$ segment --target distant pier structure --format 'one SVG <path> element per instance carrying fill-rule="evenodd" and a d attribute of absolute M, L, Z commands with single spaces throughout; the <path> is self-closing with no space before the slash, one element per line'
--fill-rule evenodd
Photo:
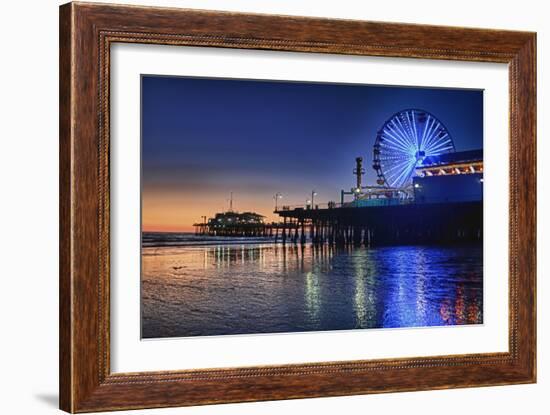
<path fill-rule="evenodd" d="M 228 212 L 218 213 L 213 217 L 207 220 L 206 216 L 203 216 L 204 222 L 194 224 L 196 235 L 202 235 L 231 236 L 267 236 L 265 224 L 263 220 L 265 216 L 252 212 L 244 212 L 242 213 L 234 212 L 231 207 Z"/>
<path fill-rule="evenodd" d="M 207 219 L 206 215 L 202 217 L 203 221 L 194 224 L 196 235 L 222 236 L 233 237 L 271 237 L 277 240 L 282 236 L 282 231 L 285 226 L 283 223 L 267 223 L 264 221 L 265 217 L 257 213 L 251 212 L 236 212 L 232 210 L 220 213 L 216 213 L 214 217 Z"/>

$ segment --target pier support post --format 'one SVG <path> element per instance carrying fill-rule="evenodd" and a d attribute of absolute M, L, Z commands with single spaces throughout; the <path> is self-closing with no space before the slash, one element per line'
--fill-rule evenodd
<path fill-rule="evenodd" d="M 352 228 L 353 236 L 353 245 L 356 246 L 360 246 L 361 244 L 361 238 L 362 228 L 358 227 L 359 226 L 355 226 Z"/>

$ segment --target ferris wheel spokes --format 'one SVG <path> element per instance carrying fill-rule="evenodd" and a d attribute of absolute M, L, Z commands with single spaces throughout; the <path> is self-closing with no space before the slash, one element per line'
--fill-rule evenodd
<path fill-rule="evenodd" d="M 452 138 L 442 123 L 434 116 L 426 111 L 415 109 L 410 109 L 398 112 L 388 119 L 379 131 L 373 149 L 373 167 L 376 171 L 378 176 L 378 184 L 393 188 L 403 188 L 410 184 L 416 168 L 427 156 L 435 156 L 455 150 Z"/>

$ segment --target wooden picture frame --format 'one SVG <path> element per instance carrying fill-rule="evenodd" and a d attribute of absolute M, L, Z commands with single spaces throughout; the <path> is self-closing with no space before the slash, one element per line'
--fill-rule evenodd
<path fill-rule="evenodd" d="M 536 80 L 536 33 L 523 32 L 233 13 L 99 4 L 69 3 L 60 7 L 60 408 L 69 412 L 83 412 L 328 396 L 527 383 L 536 381 Z M 269 50 L 504 63 L 509 64 L 510 186 L 509 352 L 395 359 L 293 364 L 277 366 L 136 373 L 110 373 L 109 274 L 109 79 L 110 45 L 118 42 Z"/>

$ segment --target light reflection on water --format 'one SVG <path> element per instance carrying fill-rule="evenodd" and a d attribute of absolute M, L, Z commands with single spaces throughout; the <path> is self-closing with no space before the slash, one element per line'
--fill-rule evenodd
<path fill-rule="evenodd" d="M 476 324 L 482 323 L 482 246 L 438 247 L 413 246 L 374 248 L 343 248 L 263 244 L 259 245 L 240 245 L 144 248 L 142 263 L 142 334 L 144 338 L 234 334 L 315 331 L 368 328 L 384 328 Z"/>

